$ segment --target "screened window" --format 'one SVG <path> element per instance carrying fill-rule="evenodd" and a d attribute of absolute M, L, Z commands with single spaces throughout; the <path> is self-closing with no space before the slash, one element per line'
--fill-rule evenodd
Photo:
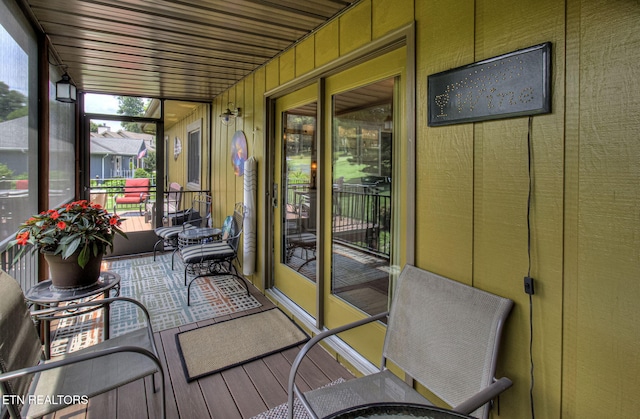
<path fill-rule="evenodd" d="M 29 215 L 37 212 L 38 149 L 37 142 L 37 48 L 36 39 L 24 17 L 14 2 L 0 2 L 0 244 L 5 244 L 12 238 L 18 227 Z"/>
<path fill-rule="evenodd" d="M 200 189 L 201 185 L 201 152 L 202 148 L 201 139 L 201 121 L 198 121 L 191 124 L 187 127 L 187 133 L 188 161 L 187 174 L 188 186 L 192 189 Z"/>
<path fill-rule="evenodd" d="M 49 147 L 50 151 L 49 176 L 49 206 L 53 207 L 71 201 L 74 196 L 75 172 L 75 139 L 74 104 L 59 102 L 55 100 L 55 83 L 62 78 L 62 72 L 58 67 L 51 65 L 49 69 L 50 73 L 49 88 L 50 130 Z"/>

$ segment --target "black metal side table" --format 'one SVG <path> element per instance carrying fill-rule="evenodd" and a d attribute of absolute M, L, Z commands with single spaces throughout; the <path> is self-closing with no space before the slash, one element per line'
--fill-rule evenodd
<path fill-rule="evenodd" d="M 87 286 L 75 288 L 57 288 L 53 286 L 51 280 L 42 281 L 25 292 L 25 296 L 27 300 L 33 303 L 36 310 L 43 308 L 52 307 L 64 302 L 70 303 L 66 311 L 53 315 L 46 315 L 38 318 L 43 322 L 45 332 L 44 341 L 44 350 L 46 359 L 50 359 L 50 349 L 51 339 L 50 322 L 53 320 L 77 316 L 102 308 L 104 309 L 104 333 L 105 339 L 109 339 L 109 305 L 101 305 L 91 308 L 74 309 L 72 302 L 77 300 L 81 300 L 87 298 L 96 298 L 102 294 L 105 299 L 109 297 L 112 290 L 115 292 L 114 296 L 118 296 L 120 291 L 120 276 L 114 272 L 102 271 L 99 278 L 94 284 Z"/>

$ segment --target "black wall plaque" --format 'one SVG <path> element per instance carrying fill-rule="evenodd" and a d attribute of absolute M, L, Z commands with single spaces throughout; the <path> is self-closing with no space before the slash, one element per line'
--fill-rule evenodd
<path fill-rule="evenodd" d="M 547 113 L 551 112 L 550 79 L 550 64 L 551 42 L 534 46 L 461 67 L 428 76 L 428 126 L 435 126 Z"/>

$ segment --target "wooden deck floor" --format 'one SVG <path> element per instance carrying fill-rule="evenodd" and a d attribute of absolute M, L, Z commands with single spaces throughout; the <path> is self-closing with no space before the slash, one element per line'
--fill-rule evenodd
<path fill-rule="evenodd" d="M 186 381 L 175 340 L 176 333 L 258 311 L 267 310 L 275 306 L 256 289 L 252 288 L 252 294 L 263 304 L 260 308 L 167 330 L 156 333 L 156 341 L 164 364 L 167 418 L 209 419 L 223 419 L 249 418 L 286 402 L 287 394 L 286 387 L 291 364 L 300 347 L 274 354 L 259 360 L 199 379 L 190 383 Z M 88 404 L 71 406 L 45 417 L 49 419 L 128 419 L 159 418 L 159 393 L 153 394 L 150 376 L 90 399 Z M 349 379 L 354 377 L 322 348 L 315 346 L 299 370 L 300 378 L 299 385 L 302 390 L 317 388 L 340 378 Z"/>

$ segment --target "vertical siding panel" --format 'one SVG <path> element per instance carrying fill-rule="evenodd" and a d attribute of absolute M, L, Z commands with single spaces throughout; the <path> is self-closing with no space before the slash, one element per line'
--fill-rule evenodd
<path fill-rule="evenodd" d="M 254 142 L 255 146 L 254 151 L 258 166 L 258 185 L 256 198 L 257 208 L 257 249 L 263 249 L 267 248 L 266 237 L 266 229 L 271 227 L 266 226 L 265 214 L 270 204 L 264 197 L 266 197 L 266 190 L 269 186 L 265 185 L 268 156 L 264 155 L 266 137 L 264 117 L 265 113 L 264 102 L 265 104 L 264 94 L 266 90 L 264 67 L 256 71 L 254 78 L 254 110 L 256 117 L 256 124 L 254 128 Z M 254 276 L 254 284 L 262 289 L 264 288 L 261 280 L 266 276 L 265 267 L 266 263 L 265 256 L 262 251 L 256 251 L 256 273 Z M 266 257 L 270 257 L 270 253 L 267 253 Z"/>
<path fill-rule="evenodd" d="M 578 249 L 578 215 L 579 145 L 580 141 L 579 130 L 580 116 L 579 107 L 579 99 L 580 77 L 568 77 L 573 74 L 579 74 L 580 64 L 580 6 L 581 0 L 568 0 L 567 8 L 566 74 L 565 83 L 565 171 L 564 182 L 565 186 L 564 207 L 565 220 L 564 225 L 564 254 L 563 325 L 563 356 L 561 416 L 566 418 L 577 417 L 575 413 L 577 408 L 576 386 L 577 366 L 577 331 Z"/>
<path fill-rule="evenodd" d="M 416 206 L 422 210 L 417 211 L 416 254 L 416 265 L 470 284 L 472 279 L 473 245 L 473 124 L 466 124 L 431 128 L 427 128 L 427 79 L 428 75 L 473 62 L 474 55 L 474 0 L 459 2 L 454 9 L 447 0 L 416 2 L 417 31 L 423 35 L 418 45 L 429 45 L 429 48 L 417 48 L 417 111 L 417 187 Z"/>
<path fill-rule="evenodd" d="M 299 43 L 295 48 L 295 77 L 300 76 L 310 71 L 314 68 L 315 62 L 315 52 L 314 48 L 315 44 L 315 35 L 312 35 Z"/>
<path fill-rule="evenodd" d="M 339 57 L 339 20 L 334 20 L 326 25 L 317 32 L 314 37 L 315 43 L 315 64 L 317 68 L 332 61 Z"/>
<path fill-rule="evenodd" d="M 296 64 L 295 59 L 296 57 L 294 48 L 291 48 L 283 53 L 280 57 L 279 61 L 280 69 L 280 84 L 283 84 L 294 79 L 295 77 L 295 66 Z"/>
<path fill-rule="evenodd" d="M 266 64 L 266 86 L 267 90 L 273 89 L 279 85 L 279 57 L 277 57 L 273 60 Z"/>
<path fill-rule="evenodd" d="M 343 55 L 365 45 L 371 41 L 372 28 L 371 27 L 371 0 L 364 0 L 359 3 L 347 13 L 339 17 L 340 26 L 339 31 L 339 54 Z"/>
<path fill-rule="evenodd" d="M 396 0 L 392 2 L 385 0 L 372 0 L 372 39 L 377 39 L 395 29 L 411 23 L 414 19 L 414 0 Z M 419 4 L 415 7 L 421 7 L 426 3 L 431 2 L 418 2 Z M 456 3 L 456 10 L 459 3 Z M 450 10 L 455 8 L 449 7 Z"/>
<path fill-rule="evenodd" d="M 534 309 L 534 362 L 536 366 L 535 412 L 544 417 L 559 417 L 561 404 L 563 263 L 563 191 L 564 151 L 563 122 L 565 17 L 564 3 L 554 0 L 525 4 L 506 1 L 476 1 L 476 61 L 546 41 L 553 42 L 553 114 L 534 117 L 533 132 L 533 171 L 534 185 L 531 211 L 532 247 L 532 275 L 536 281 L 536 294 L 533 299 Z M 528 270 L 527 241 L 527 194 L 529 185 L 527 151 L 528 117 L 475 124 L 475 176 L 474 262 L 473 285 L 513 299 L 517 303 L 507 328 L 503 367 L 514 380 L 513 396 L 501 402 L 501 410 L 508 417 L 516 417 L 522 410 L 522 401 L 527 399 L 529 390 L 528 327 L 528 297 L 523 291 L 523 278 Z"/>
<path fill-rule="evenodd" d="M 640 408 L 639 392 L 640 361 L 638 355 L 640 344 L 640 311 L 637 306 L 640 295 L 640 181 L 640 144 L 638 140 L 640 99 L 640 33 L 637 29 L 640 21 L 640 9 L 637 2 L 618 1 L 605 3 L 583 1 L 581 6 L 580 73 L 580 90 L 578 240 L 578 295 L 577 376 L 578 394 L 576 416 L 636 417 Z"/>

